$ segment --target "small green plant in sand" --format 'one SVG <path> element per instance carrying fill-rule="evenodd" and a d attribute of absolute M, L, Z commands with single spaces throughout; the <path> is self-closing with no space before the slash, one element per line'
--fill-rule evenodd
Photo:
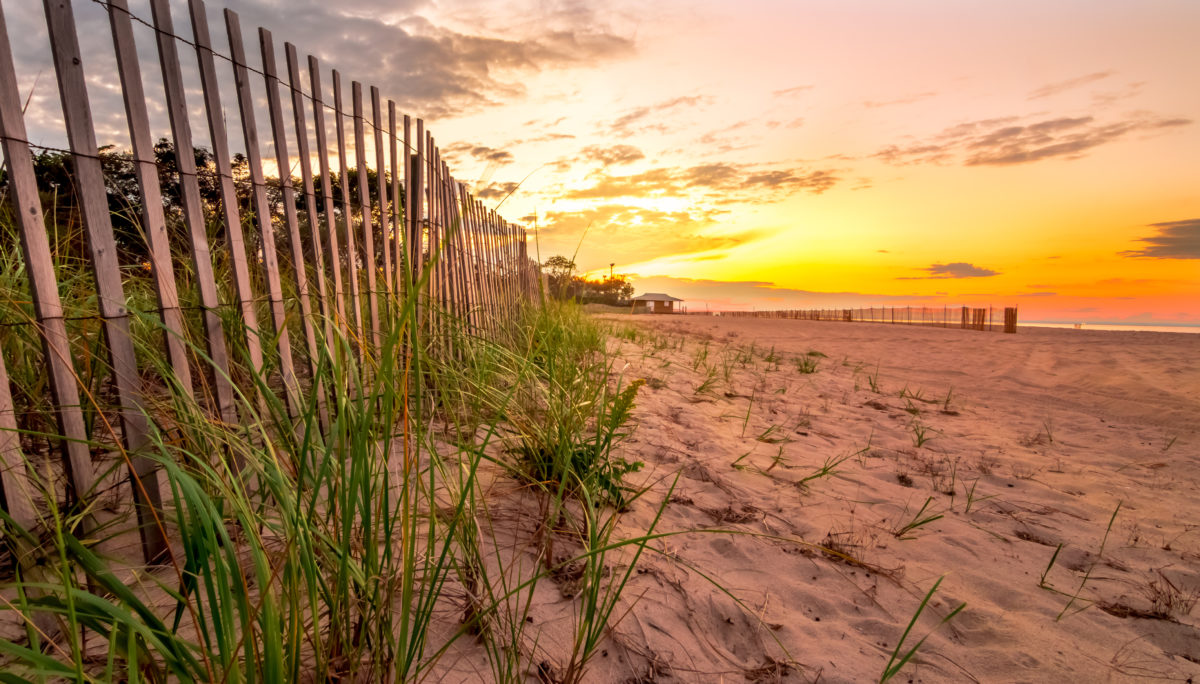
<path fill-rule="evenodd" d="M 929 472 L 933 491 L 947 495 L 952 498 L 951 507 L 953 509 L 953 498 L 957 496 L 958 475 L 958 457 L 947 457 L 940 463 L 936 461 L 930 463 Z"/>
<path fill-rule="evenodd" d="M 966 602 L 961 603 L 940 620 L 930 631 L 915 644 L 905 650 L 905 645 L 910 634 L 921 616 L 929 604 L 944 578 L 944 575 L 936 581 L 921 601 L 900 638 L 887 663 L 879 679 L 880 684 L 884 684 L 896 676 L 906 664 L 910 661 L 932 633 L 939 627 L 948 623 L 966 608 Z"/>
<path fill-rule="evenodd" d="M 838 466 L 862 452 L 856 452 L 854 453 L 838 456 L 831 456 L 827 457 L 821 466 L 806 476 L 797 481 L 796 485 L 805 490 L 809 485 L 809 483 L 827 477 L 832 477 L 838 474 Z"/>
<path fill-rule="evenodd" d="M 1089 581 L 1096 566 L 1102 558 L 1107 541 L 1123 502 L 1118 502 L 1111 516 L 1097 552 L 1081 579 L 1079 585 L 1073 594 L 1069 594 L 1053 587 L 1046 579 L 1054 565 L 1064 545 L 1059 543 L 1039 579 L 1039 587 L 1063 596 L 1069 597 L 1067 603 L 1056 617 L 1055 622 L 1060 621 L 1064 616 L 1077 613 L 1087 608 L 1086 605 L 1072 612 L 1068 613 L 1075 603 L 1080 600 L 1080 595 Z"/>
<path fill-rule="evenodd" d="M 694 390 L 694 394 L 699 397 L 704 396 L 713 397 L 717 397 L 716 385 L 719 379 L 716 374 L 716 370 L 709 368 L 705 378 Z"/>
<path fill-rule="evenodd" d="M 730 464 L 733 469 L 743 470 L 751 466 L 746 465 L 741 465 L 742 461 L 749 457 L 754 451 L 747 451 L 741 455 Z"/>
<path fill-rule="evenodd" d="M 873 393 L 880 394 L 883 392 L 878 380 L 879 370 L 879 365 L 878 362 L 874 373 L 867 376 L 867 378 L 870 388 Z"/>
<path fill-rule="evenodd" d="M 946 397 L 941 402 L 941 413 L 948 415 L 958 415 L 958 411 L 951 408 L 951 406 L 953 399 L 953 387 L 950 387 L 947 392 Z"/>
<path fill-rule="evenodd" d="M 768 351 L 763 357 L 764 361 L 769 364 L 778 364 L 779 358 L 774 345 Z"/>
<path fill-rule="evenodd" d="M 976 488 L 980 479 L 977 478 L 971 482 L 969 486 L 964 486 L 966 497 L 964 512 L 969 514 L 975 505 L 990 499 L 996 498 L 996 495 L 976 496 Z"/>
<path fill-rule="evenodd" d="M 780 424 L 773 424 L 768 427 L 755 438 L 757 441 L 769 444 L 778 444 L 792 441 L 785 433 L 785 429 Z"/>
<path fill-rule="evenodd" d="M 707 362 L 709 351 L 709 341 L 705 340 L 697 349 L 692 359 L 692 370 L 697 371 L 701 365 L 705 365 L 707 368 Z"/>
<path fill-rule="evenodd" d="M 797 371 L 802 374 L 812 374 L 817 372 L 819 364 L 818 358 L 806 355 L 795 358 L 795 363 Z"/>
<path fill-rule="evenodd" d="M 745 414 L 744 413 L 740 436 L 744 437 L 749 420 L 751 415 L 751 411 L 754 403 L 754 394 L 753 391 L 748 398 L 748 402 Z"/>
<path fill-rule="evenodd" d="M 637 343 L 641 335 L 640 331 L 634 326 L 628 325 L 616 327 L 613 331 L 613 335 L 618 339 L 633 343 Z"/>
<path fill-rule="evenodd" d="M 902 521 L 908 519 L 893 530 L 894 536 L 902 540 L 906 540 L 913 539 L 910 533 L 924 526 L 943 518 L 943 514 L 929 511 L 929 507 L 933 501 L 933 497 L 928 497 L 918 511 L 910 518 L 907 517 L 907 505 L 901 519 Z"/>
<path fill-rule="evenodd" d="M 722 378 L 727 385 L 732 385 L 733 375 L 736 364 L 737 351 L 726 348 L 721 352 L 721 370 Z"/>
<path fill-rule="evenodd" d="M 914 445 L 918 448 L 924 447 L 922 446 L 933 438 L 933 432 L 930 428 L 919 421 L 914 419 L 910 424 L 910 428 L 913 434 L 912 440 Z"/>

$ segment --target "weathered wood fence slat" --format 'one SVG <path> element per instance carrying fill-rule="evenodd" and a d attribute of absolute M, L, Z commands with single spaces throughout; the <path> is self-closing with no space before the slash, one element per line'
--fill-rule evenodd
<path fill-rule="evenodd" d="M 215 409 L 222 420 L 231 424 L 237 422 L 228 346 L 219 311 L 220 307 L 206 227 L 206 218 L 201 197 L 195 156 L 190 152 L 194 147 L 173 23 L 168 0 L 151 0 L 151 10 L 156 31 L 158 52 L 179 178 L 181 208 L 188 234 L 191 258 L 204 321 L 207 352 L 212 362 L 210 376 L 215 399 Z"/>

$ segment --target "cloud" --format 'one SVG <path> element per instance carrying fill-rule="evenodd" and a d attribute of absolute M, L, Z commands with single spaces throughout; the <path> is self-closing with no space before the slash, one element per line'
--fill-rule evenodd
<path fill-rule="evenodd" d="M 506 164 L 513 161 L 513 155 L 506 150 L 502 150 L 478 143 L 454 143 L 443 148 L 443 152 L 448 156 L 453 156 L 459 154 L 466 154 L 478 161 L 501 164 Z"/>
<path fill-rule="evenodd" d="M 1100 107 L 1104 107 L 1115 104 L 1123 100 L 1132 98 L 1140 94 L 1146 84 L 1145 80 L 1144 81 L 1131 82 L 1115 90 L 1111 90 L 1092 93 L 1091 98 L 1093 102 Z"/>
<path fill-rule="evenodd" d="M 996 166 L 1029 163 L 1054 158 L 1078 159 L 1089 150 L 1115 141 L 1135 132 L 1149 132 L 1191 125 L 1194 121 L 1184 118 L 1171 118 L 1143 113 L 1125 119 L 1111 122 L 1099 122 L 1092 116 L 1051 118 L 1020 125 L 1016 124 L 1019 118 L 1011 117 L 970 122 L 953 126 L 930 138 L 905 146 L 890 145 L 880 150 L 874 156 L 889 164 L 898 165 L 957 161 L 967 166 L 991 165 Z"/>
<path fill-rule="evenodd" d="M 867 108 L 877 108 L 914 103 L 920 100 L 936 96 L 938 94 L 933 91 L 927 91 L 893 99 L 881 101 L 865 101 L 861 104 Z"/>
<path fill-rule="evenodd" d="M 658 167 L 640 173 L 620 176 L 601 172 L 591 175 L 592 185 L 569 190 L 563 196 L 567 199 L 609 199 L 623 197 L 646 197 L 695 194 L 720 202 L 739 201 L 775 201 L 800 191 L 821 194 L 836 185 L 841 179 L 833 169 L 766 169 L 725 162 L 717 162 L 686 167 Z"/>
<path fill-rule="evenodd" d="M 979 267 L 965 262 L 953 262 L 944 264 L 936 264 L 920 269 L 931 275 L 901 277 L 897 279 L 905 280 L 926 279 L 953 279 L 998 276 L 998 271 Z"/>
<path fill-rule="evenodd" d="M 675 169 L 657 168 L 640 173 L 624 176 L 613 176 L 603 173 L 593 175 L 594 182 L 590 186 L 567 191 L 563 196 L 566 199 L 608 199 L 622 197 L 641 197 L 650 196 L 680 189 L 681 185 L 675 178 Z"/>
<path fill-rule="evenodd" d="M 1148 246 L 1141 249 L 1121 252 L 1121 256 L 1148 258 L 1173 259 L 1200 259 L 1200 218 L 1188 219 L 1150 224 L 1149 227 L 1158 229 L 1157 234 L 1137 239 Z"/>
<path fill-rule="evenodd" d="M 1105 79 L 1113 75 L 1114 71 L 1103 71 L 1084 75 L 1058 82 L 1046 85 L 1036 89 L 1030 93 L 1027 99 L 1032 100 L 1044 98 L 1077 88 L 1090 83 Z"/>
<path fill-rule="evenodd" d="M 718 219 L 725 212 L 692 208 L 676 211 L 667 211 L 620 203 L 608 203 L 576 211 L 551 211 L 544 215 L 538 237 L 543 255 L 574 252 L 576 246 L 582 245 L 577 263 L 585 270 L 612 262 L 623 263 L 640 262 L 660 257 L 686 255 L 720 257 L 725 251 L 759 238 L 765 234 L 756 231 L 730 232 L 718 225 Z"/>
<path fill-rule="evenodd" d="M 239 14 L 250 67 L 258 70 L 261 61 L 255 29 L 260 25 L 272 31 L 281 68 L 284 42 L 296 44 L 304 73 L 308 53 L 320 58 L 326 90 L 330 88 L 329 69 L 340 70 L 347 90 L 352 80 L 379 87 L 383 97 L 395 100 L 403 113 L 429 118 L 468 113 L 524 96 L 528 75 L 557 69 L 592 68 L 635 54 L 634 39 L 611 30 L 591 12 L 557 12 L 551 3 L 527 2 L 521 15 L 531 20 L 518 27 L 497 24 L 488 35 L 477 29 L 460 30 L 432 18 L 445 13 L 429 0 L 226 0 L 209 4 L 208 17 L 215 51 L 228 56 L 226 33 L 220 10 L 225 5 Z M 74 3 L 84 67 L 91 84 L 92 105 L 102 139 L 124 133 L 123 111 L 112 54 L 111 33 L 102 3 Z M 45 20 L 35 3 L 19 3 L 5 10 L 23 93 L 36 73 L 54 74 L 45 43 Z M 147 83 L 147 99 L 153 111 L 162 98 L 153 34 L 135 25 L 138 53 Z M 190 40 L 192 32 L 185 5 L 171 2 L 175 32 Z M 195 83 L 195 53 L 185 45 L 180 45 L 185 81 Z M 57 107 L 31 108 L 29 120 L 54 122 Z M 131 3 L 138 19 L 151 20 L 145 3 Z M 56 96 L 52 76 L 43 77 L 39 89 Z M 231 80 L 226 63 L 218 62 L 218 79 Z M 48 143 L 55 144 L 61 132 L 47 124 Z M 236 109 L 230 90 L 223 90 L 226 108 Z M 241 131 L 230 130 L 234 141 Z"/>
<path fill-rule="evenodd" d="M 516 190 L 519 184 L 515 182 L 505 182 L 501 183 L 493 182 L 482 188 L 474 191 L 475 198 L 484 199 L 501 199 L 507 196 Z"/>
<path fill-rule="evenodd" d="M 1096 284 L 1101 285 L 1137 286 L 1144 285 L 1178 284 L 1186 281 L 1171 279 L 1141 278 L 1125 278 L 1117 277 L 1096 281 Z"/>
<path fill-rule="evenodd" d="M 772 95 L 777 98 L 794 96 L 813 89 L 814 85 L 799 85 L 792 87 L 773 91 Z"/>
<path fill-rule="evenodd" d="M 695 187 L 720 188 L 736 183 L 739 173 L 736 167 L 727 163 L 712 163 L 695 166 L 689 169 L 684 173 L 688 186 Z"/>
<path fill-rule="evenodd" d="M 766 128 L 773 130 L 778 128 L 781 126 L 788 129 L 799 128 L 805 124 L 805 118 L 799 117 L 785 123 L 777 120 L 771 120 L 766 122 Z"/>
<path fill-rule="evenodd" d="M 608 133 L 623 135 L 628 135 L 636 132 L 663 128 L 662 124 L 647 124 L 646 120 L 653 114 L 659 114 L 680 108 L 701 106 L 712 102 L 713 98 L 703 95 L 677 97 L 659 102 L 653 105 L 638 107 L 627 112 L 604 126 Z"/>
<path fill-rule="evenodd" d="M 841 179 L 829 170 L 814 171 L 797 176 L 794 171 L 784 170 L 776 170 L 749 175 L 744 181 L 744 185 L 801 190 L 806 190 L 814 194 L 820 194 L 831 188 Z"/>
<path fill-rule="evenodd" d="M 583 158 L 601 163 L 604 166 L 632 163 L 645 157 L 644 153 L 638 148 L 631 145 L 618 144 L 609 146 L 599 145 L 591 145 L 584 148 L 581 152 Z"/>

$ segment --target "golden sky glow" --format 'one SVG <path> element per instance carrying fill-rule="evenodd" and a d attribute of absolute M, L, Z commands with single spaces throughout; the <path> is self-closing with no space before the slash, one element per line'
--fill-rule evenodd
<path fill-rule="evenodd" d="M 591 65 L 544 71 L 524 77 L 525 96 L 438 124 L 456 139 L 478 141 L 511 153 L 512 161 L 498 166 L 459 155 L 456 166 L 497 189 L 545 163 L 503 207 L 511 216 L 537 216 L 541 254 L 572 254 L 589 225 L 576 259 L 582 269 L 633 273 L 639 290 L 668 291 L 696 306 L 825 306 L 906 303 L 1019 305 L 1028 319 L 1200 321 L 1200 64 L 1194 48 L 1200 5 L 1192 2 L 827 2 L 671 3 L 635 6 L 603 15 L 613 33 L 633 39 L 631 51 Z"/>
<path fill-rule="evenodd" d="M 1099 1 L 831 0 L 617 0 L 594 4 L 564 0 L 288 0 L 213 0 L 209 11 L 217 50 L 224 46 L 219 6 L 241 12 L 243 25 L 273 28 L 277 45 L 290 40 L 351 79 L 377 85 L 407 113 L 426 118 L 457 178 L 471 182 L 478 196 L 501 212 L 538 230 L 531 254 L 575 256 L 581 271 L 631 273 L 638 291 L 666 291 L 695 308 L 837 307 L 900 304 L 1021 306 L 1023 320 L 1200 322 L 1200 61 L 1195 45 L 1200 28 L 1200 3 L 1190 0 Z M 55 92 L 39 74 L 49 73 L 45 33 L 21 28 L 41 23 L 39 4 L 3 0 L 16 54 L 21 93 L 31 92 L 31 137 L 52 141 Z M 111 49 L 100 4 L 76 1 L 81 32 L 101 141 L 126 145 L 111 60 L 90 58 Z M 165 117 L 155 96 L 153 34 L 138 26 L 153 126 L 166 135 Z M 176 3 L 176 28 L 188 29 L 183 3 Z M 145 0 L 130 0 L 134 14 L 150 16 Z M 196 108 L 197 144 L 206 144 Z"/>

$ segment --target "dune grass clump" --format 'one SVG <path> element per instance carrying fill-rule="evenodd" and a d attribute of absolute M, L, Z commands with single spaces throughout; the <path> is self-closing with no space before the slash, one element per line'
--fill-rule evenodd
<path fill-rule="evenodd" d="M 583 488 L 602 502 L 622 506 L 625 500 L 624 476 L 641 468 L 643 464 L 612 457 L 612 448 L 628 434 L 624 431 L 639 390 L 646 382 L 639 378 L 623 386 L 619 376 L 612 383 L 613 361 L 605 348 L 607 332 L 572 304 L 548 303 L 542 307 L 528 310 L 523 343 L 528 345 L 528 366 L 516 369 L 524 379 L 512 402 L 504 408 L 514 430 L 511 448 L 533 482 L 559 484 L 569 496 Z"/>
<path fill-rule="evenodd" d="M 817 372 L 819 364 L 818 360 L 820 357 L 808 355 L 795 357 L 794 361 L 797 371 L 802 374 L 812 374 Z"/>

